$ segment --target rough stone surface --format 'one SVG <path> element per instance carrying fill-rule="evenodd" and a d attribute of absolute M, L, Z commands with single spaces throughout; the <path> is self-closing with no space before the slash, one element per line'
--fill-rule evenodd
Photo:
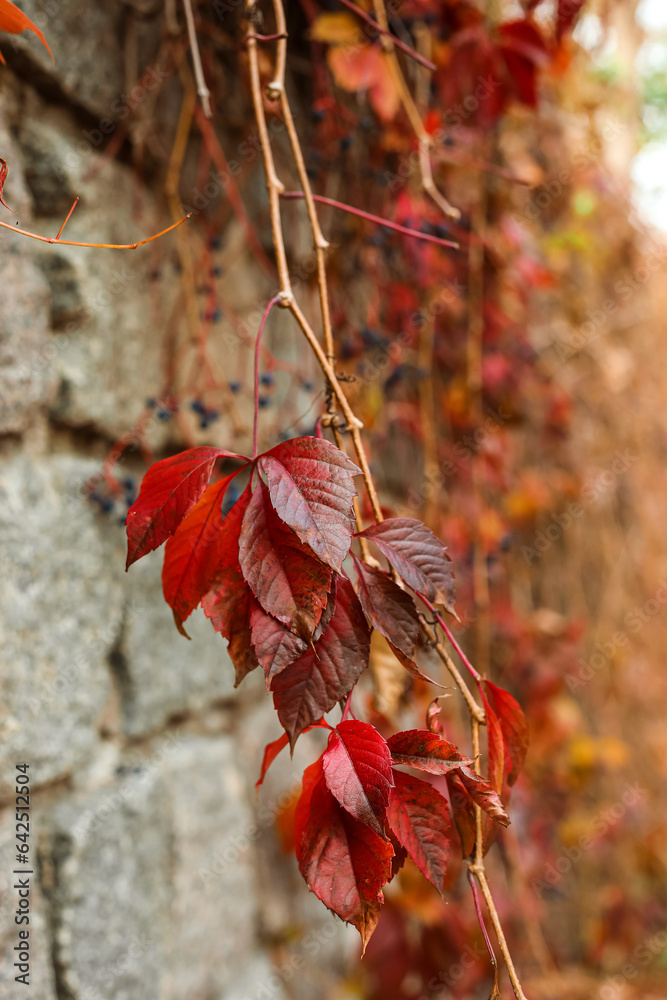
<path fill-rule="evenodd" d="M 200 610 L 195 611 L 185 624 L 191 642 L 177 632 L 171 611 L 162 595 L 161 575 L 162 551 L 150 555 L 132 565 L 124 581 L 124 597 L 132 611 L 128 616 L 121 643 L 113 661 L 120 689 L 124 732 L 132 738 L 150 732 L 164 725 L 172 715 L 187 711 L 194 712 L 223 697 L 233 697 L 234 669 L 226 649 L 226 643 L 215 632 Z"/>
<path fill-rule="evenodd" d="M 40 288 L 48 287 L 50 295 L 45 305 L 54 333 L 47 351 L 50 365 L 58 379 L 58 387 L 51 414 L 61 424 L 100 431 L 113 440 L 129 430 L 146 412 L 146 399 L 160 399 L 164 377 L 164 351 L 168 317 L 177 291 L 174 277 L 177 254 L 173 236 L 136 251 L 104 251 L 77 247 L 30 244 L 30 252 L 39 269 Z M 20 151 L 38 232 L 57 232 L 76 195 L 80 200 L 62 237 L 72 240 L 128 245 L 161 230 L 171 221 L 156 206 L 156 199 L 146 190 L 138 200 L 133 171 L 119 163 L 103 161 L 96 147 L 61 109 L 54 110 L 33 97 L 29 113 L 17 122 Z M 146 429 L 151 446 L 161 446 L 170 433 L 168 427 L 151 418 Z M 114 205 L 113 214 L 107 210 L 111 191 Z"/>
<path fill-rule="evenodd" d="M 205 739 L 196 738 L 177 748 L 165 763 L 165 779 L 170 795 L 174 859 L 172 929 L 174 941 L 166 979 L 165 1000 L 206 1000 L 210 997 L 224 997 L 243 972 L 254 951 L 258 906 L 255 872 L 256 825 L 248 800 L 237 748 L 232 738 Z"/>
<path fill-rule="evenodd" d="M 2 291 L 2 317 L 0 321 L 0 433 L 16 433 L 26 430 L 38 412 L 49 404 L 55 395 L 56 381 L 54 366 L 54 348 L 49 335 L 49 294 L 46 281 L 31 259 L 15 244 L 0 253 L 0 287 Z"/>
<path fill-rule="evenodd" d="M 172 889 L 170 879 L 173 862 L 169 830 L 169 814 L 158 766 L 149 762 L 131 781 L 116 782 L 89 795 L 82 793 L 56 807 L 50 821 L 49 856 L 53 864 L 53 886 L 50 892 L 54 935 L 54 960 L 62 992 L 73 1000 L 94 997 L 98 1000 L 157 1000 L 166 962 Z"/>
<path fill-rule="evenodd" d="M 243 976 L 255 952 L 256 898 L 254 878 L 253 818 L 232 740 L 195 737 L 176 729 L 140 756 L 134 753 L 116 779 L 91 793 L 82 792 L 55 808 L 49 820 L 49 854 L 55 864 L 50 895 L 56 947 L 55 958 L 62 989 L 75 1000 L 93 996 L 98 1000 L 168 1000 L 222 998 Z"/>
<path fill-rule="evenodd" d="M 28 71 L 44 89 L 58 89 L 73 103 L 101 115 L 113 115 L 112 104 L 122 91 L 118 81 L 123 80 L 123 61 L 122 34 L 124 5 L 118 0 L 100 4 L 78 3 L 71 0 L 17 0 L 16 5 L 28 15 L 44 34 L 53 52 L 55 61 L 33 33 L 27 32 L 17 36 L 3 36 L 2 47 L 9 64 Z"/>
<path fill-rule="evenodd" d="M 81 495 L 84 484 L 98 467 L 92 462 L 62 455 L 34 462 L 22 457 L 0 464 L 0 630 L 2 666 L 0 672 L 0 794 L 6 795 L 12 784 L 15 762 L 30 760 L 34 784 L 40 785 L 67 774 L 90 753 L 97 739 L 96 719 L 108 698 L 111 684 L 106 657 L 119 635 L 123 597 L 121 585 L 122 553 Z"/>

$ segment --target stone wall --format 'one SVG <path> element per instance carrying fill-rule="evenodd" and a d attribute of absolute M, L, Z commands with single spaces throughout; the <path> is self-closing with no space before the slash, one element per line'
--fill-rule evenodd
<path fill-rule="evenodd" d="M 333 921 L 302 883 L 292 856 L 281 851 L 274 820 L 296 799 L 298 774 L 314 755 L 305 738 L 293 764 L 281 760 L 258 798 L 254 790 L 263 745 L 280 731 L 261 683 L 252 675 L 238 692 L 224 645 L 202 618 L 188 623 L 191 642 L 177 634 L 161 593 L 159 552 L 124 573 L 123 510 L 90 502 L 90 488 L 113 441 L 133 428 L 149 397 L 160 396 L 170 309 L 178 290 L 175 237 L 130 253 L 43 245 L 0 229 L 0 633 L 2 637 L 0 719 L 0 999 L 23 995 L 15 981 L 16 905 L 14 785 L 16 763 L 30 763 L 32 880 L 30 934 L 31 1000 L 245 1000 L 324 995 L 327 981 L 341 973 L 353 943 L 347 928 Z M 24 229 L 55 235 L 76 194 L 81 200 L 65 232 L 72 239 L 130 243 L 170 222 L 160 195 L 119 156 L 106 158 L 97 140 L 100 123 L 113 135 L 126 99 L 123 51 L 126 18 L 134 16 L 138 51 L 149 61 L 158 49 L 161 5 L 28 0 L 20 5 L 43 27 L 55 54 L 55 68 L 33 35 L 0 39 L 9 66 L 0 70 L 0 154 L 10 165 L 4 196 Z M 251 303 L 238 246 L 228 290 L 241 314 Z M 158 455 L 181 444 L 173 424 L 153 420 L 148 439 Z M 146 467 L 134 457 L 133 476 Z"/>

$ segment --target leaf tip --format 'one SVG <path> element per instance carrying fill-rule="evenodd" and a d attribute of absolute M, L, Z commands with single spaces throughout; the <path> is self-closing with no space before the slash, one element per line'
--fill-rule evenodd
<path fill-rule="evenodd" d="M 178 616 L 175 610 L 173 610 L 173 614 L 174 622 L 178 631 L 182 636 L 191 641 L 191 638 L 186 631 L 184 627 L 183 622 Z"/>

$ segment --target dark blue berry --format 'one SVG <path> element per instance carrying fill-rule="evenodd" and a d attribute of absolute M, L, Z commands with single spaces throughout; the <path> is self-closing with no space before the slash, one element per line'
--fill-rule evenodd
<path fill-rule="evenodd" d="M 260 396 L 258 400 L 258 404 L 260 408 L 266 408 L 270 406 L 271 402 L 271 398 L 266 396 Z"/>
<path fill-rule="evenodd" d="M 260 381 L 262 385 L 269 386 L 273 385 L 275 380 L 273 373 L 269 372 L 263 372 L 260 377 Z"/>
<path fill-rule="evenodd" d="M 170 420 L 172 416 L 172 411 L 168 409 L 159 409 L 156 414 L 158 420 L 162 422 L 166 422 Z"/>
<path fill-rule="evenodd" d="M 240 391 L 241 387 L 241 383 L 237 381 L 233 381 L 229 383 L 229 388 L 232 393 L 236 394 Z"/>
<path fill-rule="evenodd" d="M 196 399 L 190 403 L 190 407 L 193 412 L 200 414 L 205 414 L 205 408 L 203 404 L 200 400 Z"/>

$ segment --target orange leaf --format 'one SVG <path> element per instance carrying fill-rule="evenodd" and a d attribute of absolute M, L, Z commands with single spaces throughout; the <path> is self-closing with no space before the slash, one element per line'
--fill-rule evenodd
<path fill-rule="evenodd" d="M 13 34 L 18 34 L 24 31 L 29 30 L 33 31 L 38 37 L 50 54 L 53 61 L 55 62 L 53 54 L 41 30 L 35 25 L 31 19 L 12 3 L 8 0 L 0 0 L 0 30 Z M 0 56 L 3 63 L 5 60 Z"/>
<path fill-rule="evenodd" d="M 394 118 L 400 105 L 400 99 L 387 57 L 378 47 L 367 45 L 341 45 L 330 48 L 327 55 L 329 65 L 337 84 L 348 91 L 367 91 L 371 105 L 380 118 L 386 122 Z"/>

